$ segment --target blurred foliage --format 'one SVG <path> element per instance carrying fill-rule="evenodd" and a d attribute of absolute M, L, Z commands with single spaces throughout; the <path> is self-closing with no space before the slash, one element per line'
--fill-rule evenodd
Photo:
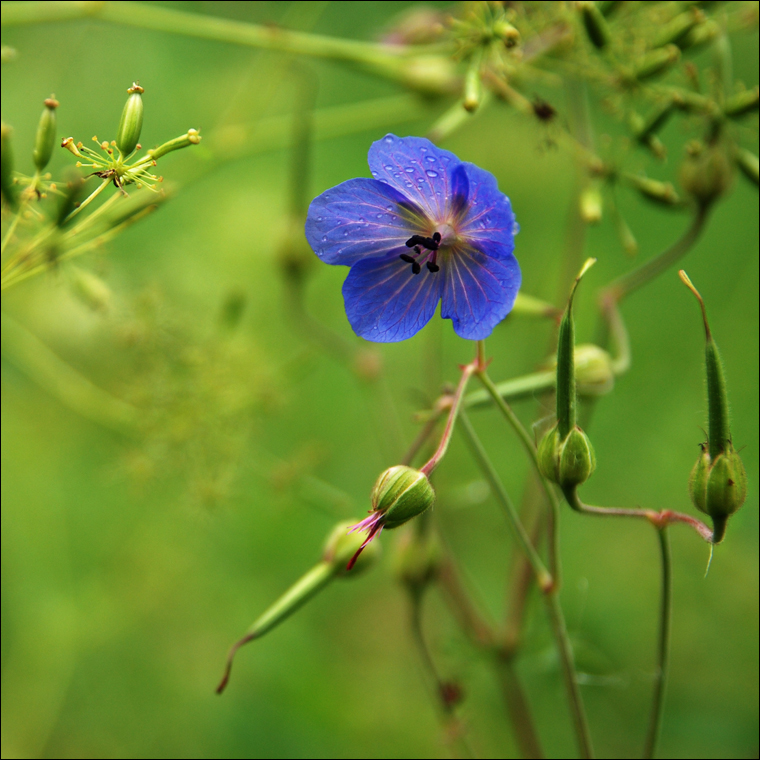
<path fill-rule="evenodd" d="M 593 29 L 565 68 L 524 66 L 500 37 L 478 111 L 468 117 L 453 94 L 414 96 L 396 79 L 340 64 L 83 16 L 3 27 L 3 120 L 13 125 L 14 168 L 29 177 L 41 102 L 55 92 L 59 136 L 114 136 L 127 85 L 137 80 L 145 88 L 142 142 L 148 147 L 196 126 L 204 142 L 161 160 L 161 170 L 176 188 L 166 204 L 76 262 L 51 262 L 44 273 L 3 293 L 2 432 L 2 756 L 437 757 L 450 751 L 410 629 L 407 597 L 391 577 L 391 554 L 356 582 L 334 584 L 275 632 L 243 649 L 224 697 L 214 695 L 228 647 L 269 604 L 319 559 L 324 538 L 336 521 L 363 517 L 377 473 L 398 461 L 418 430 L 412 413 L 429 405 L 472 351 L 439 319 L 406 343 L 375 347 L 352 336 L 339 292 L 344 271 L 312 263 L 297 230 L 304 201 L 347 178 L 368 175 L 366 149 L 385 132 L 428 134 L 434 125 L 446 148 L 496 174 L 522 226 L 516 248 L 526 294 L 560 305 L 583 258 L 598 257 L 576 301 L 578 343 L 598 340 L 595 291 L 672 244 L 688 226 L 688 215 L 669 207 L 641 181 L 655 178 L 683 199 L 678 173 L 685 143 L 704 136 L 705 113 L 682 106 L 652 128 L 658 109 L 673 109 L 673 90 L 694 92 L 695 71 L 717 72 L 747 88 L 724 93 L 723 105 L 758 82 L 757 3 L 665 3 L 636 16 L 634 3 L 612 3 L 613 49 Z M 708 549 L 684 529 L 672 528 L 674 571 L 672 662 L 659 755 L 669 757 L 757 757 L 758 190 L 737 175 L 682 264 L 703 295 L 727 370 L 734 442 L 748 470 L 748 503 L 735 515 L 704 579 Z M 591 502 L 689 511 L 687 485 L 705 423 L 703 335 L 696 308 L 672 268 L 622 304 L 634 359 L 587 423 L 599 464 L 583 495 Z M 589 518 L 564 509 L 562 519 L 563 598 L 598 756 L 634 757 L 643 743 L 654 666 L 659 570 L 656 542 L 648 525 Z M 463 442 L 456 438 L 435 477 L 437 526 L 474 597 L 494 620 L 502 620 L 513 555 L 511 536 Z M 288 2 L 172 2 L 147 5 L 349 39 L 440 45 L 446 14 L 462 10 L 440 2 Z M 422 626 L 442 679 L 462 689 L 461 719 L 475 755 L 504 757 L 518 752 L 489 663 L 461 634 L 437 591 L 427 593 Z M 576 752 L 553 646 L 541 607 L 531 594 L 518 668 L 548 757 Z M 486 343 L 496 381 L 536 371 L 554 349 L 554 322 L 514 314 Z M 471 418 L 515 501 L 533 499 L 529 468 L 518 441 L 495 413 L 473 410 Z M 757 108 L 732 117 L 722 144 L 757 155 Z M 635 84 L 653 75 L 640 42 L 657 34 L 679 50 L 651 89 Z M 572 4 L 541 3 L 515 22 L 522 39 L 545 40 L 550 5 L 578 12 Z M 551 398 L 535 393 L 514 406 L 527 426 L 550 414 Z M 288 150 L 294 134 L 314 128 L 310 156 Z M 459 76 L 471 65 L 472 28 L 456 53 Z M 60 178 L 72 155 L 57 147 L 47 170 Z M 412 528 L 381 538 L 390 549 Z M 706 161 L 702 147 L 691 145 L 690 161 Z M 685 31 L 666 27 L 684 13 Z"/>

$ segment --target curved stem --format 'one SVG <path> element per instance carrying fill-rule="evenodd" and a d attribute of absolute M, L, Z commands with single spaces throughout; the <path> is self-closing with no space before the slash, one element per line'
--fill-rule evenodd
<path fill-rule="evenodd" d="M 694 244 L 698 239 L 704 227 L 710 209 L 710 205 L 700 205 L 688 229 L 672 246 L 639 267 L 615 280 L 603 290 L 602 297 L 603 302 L 609 299 L 618 302 L 634 291 L 652 280 L 682 257 Z"/>
<path fill-rule="evenodd" d="M 613 507 L 603 507 L 588 505 L 581 500 L 575 488 L 567 488 L 563 492 L 568 503 L 576 512 L 600 516 L 612 516 L 642 518 L 647 520 L 657 528 L 661 529 L 672 523 L 683 523 L 694 529 L 703 539 L 709 543 L 717 542 L 712 529 L 701 521 L 686 514 L 670 510 L 659 511 L 644 509 Z"/>
<path fill-rule="evenodd" d="M 648 760 L 654 757 L 662 721 L 669 655 L 672 580 L 670 544 L 666 526 L 658 530 L 661 564 L 661 591 L 659 625 L 657 669 L 655 675 L 654 692 L 649 724 L 643 757 Z"/>

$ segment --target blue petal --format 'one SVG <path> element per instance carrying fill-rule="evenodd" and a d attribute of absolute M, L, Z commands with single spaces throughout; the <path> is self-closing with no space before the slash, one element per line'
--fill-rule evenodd
<path fill-rule="evenodd" d="M 452 152 L 442 150 L 425 138 L 413 137 L 400 138 L 389 134 L 371 146 L 368 157 L 369 167 L 374 178 L 390 185 L 406 196 L 424 211 L 433 223 L 443 221 L 447 210 L 451 205 L 453 194 L 452 172 L 461 162 Z"/>
<path fill-rule="evenodd" d="M 458 227 L 459 234 L 482 250 L 494 250 L 493 255 L 510 255 L 514 248 L 514 236 L 518 230 L 509 199 L 499 189 L 495 176 L 471 163 L 463 163 L 469 182 L 469 194 L 467 207 L 463 218 Z"/>
<path fill-rule="evenodd" d="M 408 249 L 400 248 L 384 257 L 361 260 L 352 267 L 343 285 L 346 314 L 353 329 L 360 337 L 377 342 L 394 342 L 404 340 L 416 334 L 433 316 L 440 298 L 443 280 L 439 273 L 431 273 L 424 268 L 415 276 L 410 265 L 399 260 L 399 254 Z"/>
<path fill-rule="evenodd" d="M 441 263 L 441 273 L 445 275 L 442 299 L 441 317 L 452 319 L 455 332 L 461 337 L 472 340 L 480 340 L 486 338 L 497 324 L 511 311 L 521 282 L 520 268 L 509 247 L 491 243 L 482 251 L 472 247 L 464 247 L 448 252 Z"/>
<path fill-rule="evenodd" d="M 317 256 L 326 263 L 350 266 L 365 257 L 376 257 L 403 245 L 411 235 L 420 232 L 411 222 L 408 213 L 399 208 L 399 204 L 406 203 L 406 198 L 385 183 L 370 179 L 359 178 L 346 181 L 326 191 L 312 201 L 308 213 L 305 228 L 306 238 Z"/>

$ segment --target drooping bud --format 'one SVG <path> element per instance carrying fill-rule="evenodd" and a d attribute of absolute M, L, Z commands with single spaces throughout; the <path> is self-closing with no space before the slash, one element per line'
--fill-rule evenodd
<path fill-rule="evenodd" d="M 702 446 L 702 452 L 690 476 L 689 489 L 692 500 L 697 508 L 711 516 L 714 526 L 713 542 L 717 543 L 722 540 L 728 518 L 743 505 L 746 495 L 746 473 L 740 456 L 734 449 L 730 434 L 728 400 L 724 373 L 719 353 L 708 324 L 705 305 L 700 295 L 684 271 L 680 270 L 679 275 L 698 300 L 702 313 L 706 341 L 705 348 L 705 362 L 707 382 L 709 426 L 707 444 Z"/>
<path fill-rule="evenodd" d="M 482 88 L 481 71 L 483 55 L 483 48 L 477 48 L 473 53 L 468 66 L 465 76 L 463 105 L 465 109 L 470 112 L 476 111 L 480 104 L 482 99 Z"/>
<path fill-rule="evenodd" d="M 758 186 L 760 169 L 759 165 L 758 156 L 747 150 L 740 148 L 736 148 L 734 156 L 735 163 L 745 176 L 756 186 Z"/>
<path fill-rule="evenodd" d="M 143 109 L 142 94 L 145 90 L 135 82 L 132 87 L 128 88 L 129 97 L 123 109 L 117 132 L 116 143 L 123 156 L 127 156 L 133 152 L 137 146 L 142 128 L 143 122 Z"/>
<path fill-rule="evenodd" d="M 583 23 L 588 37 L 591 42 L 596 48 L 601 49 L 605 48 L 610 40 L 610 32 L 605 18 L 595 2 L 589 1 L 577 2 L 577 6 L 581 12 Z"/>
<path fill-rule="evenodd" d="M 4 122 L 2 122 L 1 131 L 0 174 L 0 188 L 2 192 L 2 198 L 10 207 L 15 208 L 17 201 L 17 196 L 16 187 L 13 181 L 13 174 L 14 164 L 11 140 L 12 128 Z"/>
<path fill-rule="evenodd" d="M 435 493 L 426 475 L 420 471 L 404 465 L 398 465 L 388 469 L 379 477 L 372 490 L 371 501 L 373 510 L 382 513 L 384 528 L 391 529 L 397 527 L 427 510 L 435 502 Z"/>
<path fill-rule="evenodd" d="M 727 191 L 730 186 L 733 174 L 730 160 L 723 145 L 719 142 L 705 146 L 701 141 L 691 140 L 686 147 L 687 154 L 681 166 L 679 176 L 681 184 L 685 191 L 689 193 L 700 206 L 708 206 Z"/>
<path fill-rule="evenodd" d="M 544 476 L 564 489 L 577 487 L 586 481 L 594 471 L 596 466 L 596 459 L 594 450 L 588 437 L 577 425 L 563 438 L 559 430 L 559 423 L 556 423 L 544 436 L 538 447 L 538 464 L 541 471 Z"/>
<path fill-rule="evenodd" d="M 57 125 L 56 110 L 59 105 L 58 101 L 52 96 L 44 101 L 45 107 L 41 115 L 37 130 L 33 158 L 37 170 L 41 172 L 48 164 L 52 155 L 56 140 L 56 133 Z"/>

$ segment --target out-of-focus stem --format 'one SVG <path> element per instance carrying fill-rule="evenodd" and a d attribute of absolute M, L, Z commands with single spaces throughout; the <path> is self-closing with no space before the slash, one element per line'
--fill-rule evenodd
<path fill-rule="evenodd" d="M 667 269 L 687 253 L 699 238 L 704 227 L 710 210 L 710 205 L 700 205 L 697 210 L 690 226 L 680 238 L 671 246 L 639 267 L 615 280 L 603 289 L 600 300 L 604 304 L 609 300 L 618 302 L 628 295 L 657 277 L 661 273 Z"/>
<path fill-rule="evenodd" d="M 670 633 L 672 580 L 670 544 L 666 525 L 657 530 L 659 543 L 661 562 L 661 589 L 658 642 L 657 665 L 655 676 L 654 692 L 650 716 L 650 721 L 646 739 L 643 757 L 648 760 L 654 757 L 662 721 L 669 659 L 669 645 Z"/>
<path fill-rule="evenodd" d="M 40 340 L 7 314 L 2 314 L 2 353 L 34 382 L 75 412 L 96 423 L 123 434 L 134 435 L 138 433 L 139 410 L 131 405 L 114 397 L 91 382 L 59 357 Z"/>

